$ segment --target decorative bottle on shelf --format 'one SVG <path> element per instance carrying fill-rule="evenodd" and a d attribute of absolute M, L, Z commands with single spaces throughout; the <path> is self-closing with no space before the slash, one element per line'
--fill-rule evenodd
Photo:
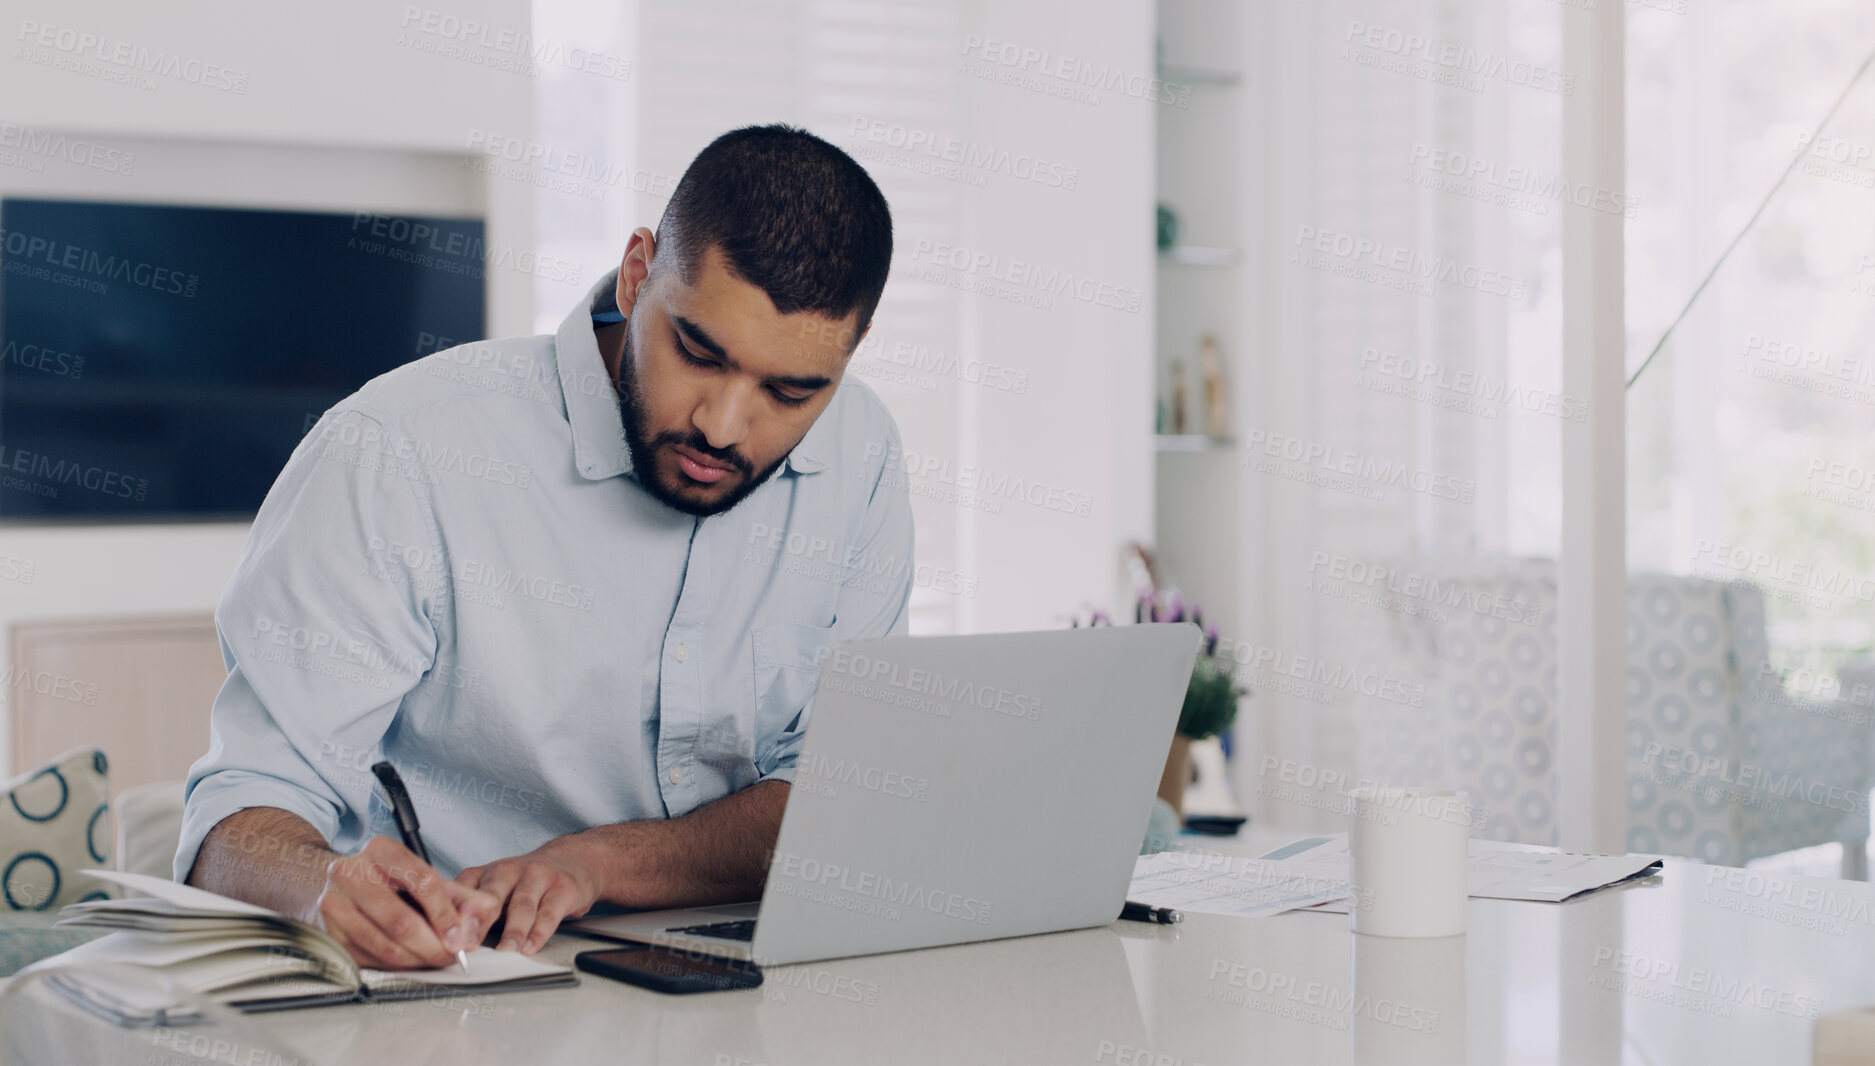
<path fill-rule="evenodd" d="M 1172 381 L 1172 404 L 1171 433 L 1181 435 L 1187 433 L 1187 391 L 1184 368 L 1182 360 L 1174 360 L 1171 367 Z"/>
<path fill-rule="evenodd" d="M 1222 363 L 1215 334 L 1207 333 L 1202 336 L 1200 341 L 1199 364 L 1202 381 L 1204 404 L 1204 431 L 1209 437 L 1222 439 L 1229 436 Z"/>

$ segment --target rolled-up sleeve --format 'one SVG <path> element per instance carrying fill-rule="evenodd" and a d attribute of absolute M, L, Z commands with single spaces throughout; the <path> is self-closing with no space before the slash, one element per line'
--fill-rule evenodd
<path fill-rule="evenodd" d="M 440 595 L 449 572 L 429 501 L 426 471 L 407 442 L 360 410 L 336 409 L 326 415 L 297 447 L 257 514 L 240 562 L 214 614 L 228 676 L 212 704 L 210 748 L 188 774 L 183 826 L 173 872 L 184 881 L 209 830 L 232 813 L 248 807 L 275 807 L 300 816 L 338 847 L 362 837 L 371 794 L 369 766 L 406 693 L 416 686 L 435 660 Z"/>
<path fill-rule="evenodd" d="M 847 559 L 847 574 L 837 599 L 829 645 L 841 640 L 905 634 L 908 623 L 907 609 L 915 575 L 915 539 L 908 480 L 897 464 L 901 451 L 899 432 L 889 416 L 884 416 L 882 430 L 887 442 L 877 470 L 869 473 L 869 495 L 851 541 L 854 550 Z M 812 706 L 811 697 L 787 728 L 773 738 L 759 738 L 755 763 L 760 781 L 779 780 L 792 783 Z"/>

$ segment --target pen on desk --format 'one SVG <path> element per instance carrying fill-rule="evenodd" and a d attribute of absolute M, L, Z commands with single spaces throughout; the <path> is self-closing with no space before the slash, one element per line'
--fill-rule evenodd
<path fill-rule="evenodd" d="M 387 761 L 379 761 L 370 768 L 387 793 L 395 820 L 405 846 L 427 864 L 431 862 L 420 836 L 418 819 L 407 789 L 393 765 Z M 466 951 L 459 949 L 456 954 L 463 973 L 468 974 Z"/>
<path fill-rule="evenodd" d="M 1120 920 L 1128 920 L 1169 925 L 1182 922 L 1182 914 L 1175 909 L 1159 907 L 1128 901 L 1124 904 Z"/>

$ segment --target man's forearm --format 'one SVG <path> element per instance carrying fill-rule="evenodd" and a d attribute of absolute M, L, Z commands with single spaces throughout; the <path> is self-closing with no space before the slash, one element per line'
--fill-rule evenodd
<path fill-rule="evenodd" d="M 327 868 L 336 856 L 318 830 L 297 815 L 268 806 L 241 809 L 215 825 L 204 839 L 186 882 L 195 887 L 269 908 L 305 921 L 312 921 L 327 878 Z"/>
<path fill-rule="evenodd" d="M 655 908 L 741 901 L 760 896 L 790 788 L 786 782 L 771 781 L 751 786 L 675 819 L 639 821 L 598 827 L 575 836 L 589 851 L 599 876 L 601 900 L 632 908 Z"/>

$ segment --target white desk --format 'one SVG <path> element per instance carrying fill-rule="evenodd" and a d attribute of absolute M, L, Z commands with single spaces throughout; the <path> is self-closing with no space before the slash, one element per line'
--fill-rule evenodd
<path fill-rule="evenodd" d="M 1268 1063 L 1798 1064 L 1810 1062 L 1811 1013 L 1875 1003 L 1875 888 L 1862 883 L 1783 877 L 1794 888 L 1780 897 L 1755 876 L 1742 889 L 1726 887 L 1735 870 L 1674 861 L 1660 879 L 1560 905 L 1473 900 L 1470 933 L 1460 941 L 1354 941 L 1345 916 L 1295 913 L 1258 921 L 1194 915 L 1175 928 L 1124 922 L 1081 932 L 769 969 L 763 989 L 672 998 L 585 974 L 580 988 L 476 997 L 464 1001 L 318 1009 L 247 1017 L 309 1063 L 674 1063 L 719 1066 L 867 1063 L 1077 1063 L 1131 1066 Z M 63 1021 L 60 1061 L 199 1061 L 154 1044 L 152 1035 Z M 599 943 L 563 934 L 545 952 L 561 962 Z M 218 1061 L 284 1066 L 260 1053 L 236 1049 Z M 1261 834 L 1228 850 L 1250 854 L 1288 838 Z"/>

